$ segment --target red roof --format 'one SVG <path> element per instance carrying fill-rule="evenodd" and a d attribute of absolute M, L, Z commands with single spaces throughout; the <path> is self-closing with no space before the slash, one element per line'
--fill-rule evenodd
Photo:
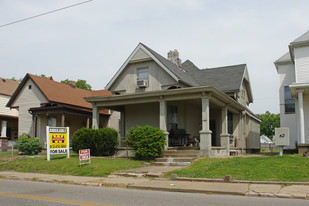
<path fill-rule="evenodd" d="M 0 78 L 0 94 L 8 96 L 12 96 L 14 92 L 17 88 L 19 84 L 19 82 L 8 79 Z"/>
<path fill-rule="evenodd" d="M 84 97 L 97 96 L 109 96 L 113 94 L 109 91 L 105 90 L 90 91 L 82 89 L 75 87 L 75 88 L 69 85 L 52 80 L 52 78 L 44 78 L 30 74 L 28 73 L 23 80 L 19 88 L 17 89 L 12 98 L 7 105 L 10 105 L 14 99 L 21 89 L 26 82 L 29 77 L 36 85 L 40 90 L 47 100 L 50 102 L 60 103 L 75 106 L 92 109 L 92 104 L 85 101 Z M 108 110 L 104 110 L 103 113 L 108 114 Z"/>

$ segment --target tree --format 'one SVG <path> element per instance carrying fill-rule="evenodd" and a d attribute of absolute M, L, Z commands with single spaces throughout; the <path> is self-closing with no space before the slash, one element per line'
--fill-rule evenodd
<path fill-rule="evenodd" d="M 66 80 L 62 80 L 61 83 L 68 84 L 71 82 L 74 82 L 76 87 L 87 90 L 91 91 L 92 89 L 91 85 L 87 84 L 86 80 L 84 80 L 78 79 L 75 83 L 73 80 L 65 79 Z"/>
<path fill-rule="evenodd" d="M 275 114 L 271 113 L 268 111 L 266 111 L 265 114 L 257 114 L 257 116 L 261 121 L 260 130 L 260 134 L 268 137 L 272 140 L 275 133 L 275 128 L 281 127 L 280 126 L 280 114 Z"/>
<path fill-rule="evenodd" d="M 15 77 L 11 77 L 13 78 L 9 79 L 17 82 L 21 82 L 22 80 L 22 78 L 16 79 Z"/>

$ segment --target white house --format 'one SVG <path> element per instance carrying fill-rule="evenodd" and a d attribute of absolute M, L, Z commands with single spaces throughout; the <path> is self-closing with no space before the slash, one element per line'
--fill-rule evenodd
<path fill-rule="evenodd" d="M 309 143 L 309 31 L 299 37 L 289 44 L 289 51 L 276 61 L 274 62 L 279 76 L 279 83 L 280 87 L 279 91 L 280 101 L 280 121 L 281 127 L 288 127 L 290 130 L 290 144 L 287 148 L 294 148 L 297 146 L 295 145 L 302 146 Z"/>

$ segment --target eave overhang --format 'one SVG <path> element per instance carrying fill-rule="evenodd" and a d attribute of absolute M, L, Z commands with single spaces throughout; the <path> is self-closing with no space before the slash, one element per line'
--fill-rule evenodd
<path fill-rule="evenodd" d="M 247 108 L 230 97 L 226 94 L 220 90 L 213 86 L 203 86 L 199 87 L 194 87 L 184 88 L 169 90 L 163 90 L 147 92 L 140 93 L 136 93 L 120 95 L 109 96 L 97 97 L 89 97 L 83 98 L 88 102 L 92 103 L 95 106 L 106 108 L 108 108 L 133 104 L 147 103 L 158 102 L 163 100 L 168 101 L 173 101 L 195 99 L 201 98 L 203 96 L 209 96 L 210 101 L 221 107 L 228 106 L 229 109 L 235 112 L 243 111 L 247 110 Z"/>

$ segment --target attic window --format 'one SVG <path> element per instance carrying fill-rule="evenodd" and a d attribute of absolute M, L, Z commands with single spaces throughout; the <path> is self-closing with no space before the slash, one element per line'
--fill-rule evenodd
<path fill-rule="evenodd" d="M 149 80 L 149 69 L 147 68 L 141 68 L 137 69 L 137 80 Z"/>
<path fill-rule="evenodd" d="M 32 89 L 32 85 L 28 85 L 28 89 L 31 90 Z"/>

